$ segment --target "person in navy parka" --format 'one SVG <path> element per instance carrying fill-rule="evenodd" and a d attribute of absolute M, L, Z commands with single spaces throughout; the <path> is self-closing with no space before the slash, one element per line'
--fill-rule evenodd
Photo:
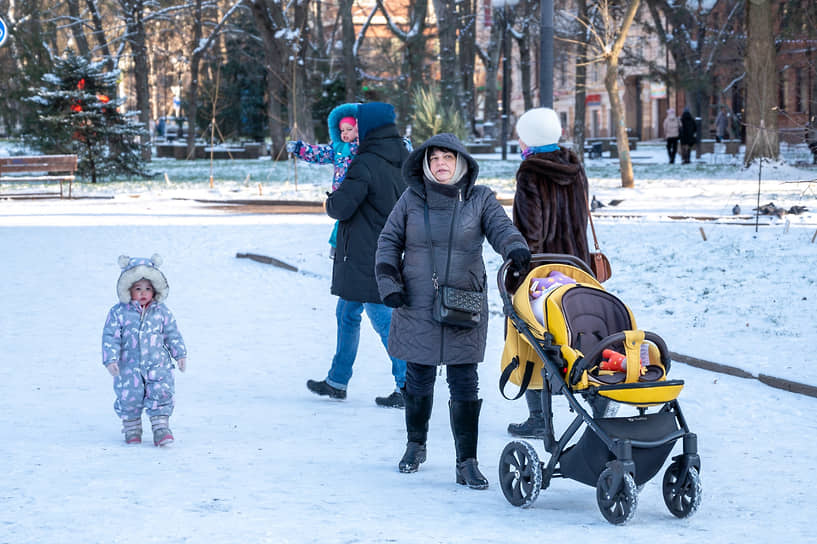
<path fill-rule="evenodd" d="M 119 302 L 110 309 L 103 329 L 102 340 L 102 362 L 114 379 L 114 390 L 116 394 L 115 411 L 122 421 L 126 444 L 141 444 L 142 427 L 141 422 L 143 409 L 148 415 L 152 425 L 154 445 L 164 446 L 173 442 L 173 436 L 169 428 L 168 420 L 174 409 L 174 380 L 172 372 L 174 358 L 181 372 L 186 368 L 187 349 L 172 313 L 163 302 L 167 298 L 169 287 L 164 275 L 159 269 L 163 259 L 155 253 L 150 259 L 119 256 L 119 264 L 122 270 L 116 286 Z"/>

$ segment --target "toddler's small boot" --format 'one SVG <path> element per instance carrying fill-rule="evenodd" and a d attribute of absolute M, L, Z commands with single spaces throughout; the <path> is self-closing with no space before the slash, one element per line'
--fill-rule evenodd
<path fill-rule="evenodd" d="M 150 420 L 151 420 L 154 444 L 156 446 L 164 446 L 172 444 L 174 440 L 171 430 L 169 429 L 168 416 L 151 416 Z"/>
<path fill-rule="evenodd" d="M 142 427 L 141 418 L 137 419 L 122 419 L 123 426 L 122 430 L 126 444 L 140 444 L 142 439 Z"/>

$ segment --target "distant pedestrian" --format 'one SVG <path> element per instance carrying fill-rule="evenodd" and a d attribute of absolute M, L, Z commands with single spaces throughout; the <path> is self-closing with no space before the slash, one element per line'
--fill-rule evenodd
<path fill-rule="evenodd" d="M 114 379 L 114 390 L 116 394 L 115 411 L 122 421 L 124 437 L 127 444 L 141 444 L 143 409 L 148 415 L 152 424 L 153 438 L 155 446 L 164 446 L 173 442 L 174 438 L 170 430 L 168 421 L 173 412 L 175 391 L 173 374 L 174 360 L 182 372 L 186 369 L 187 349 L 172 313 L 164 303 L 168 295 L 169 285 L 164 275 L 159 269 L 163 259 L 155 253 L 150 259 L 119 256 L 119 264 L 122 269 L 116 287 L 119 303 L 110 309 L 102 333 L 102 362 Z"/>
<path fill-rule="evenodd" d="M 692 147 L 697 143 L 697 130 L 696 123 L 688 107 L 685 107 L 681 117 L 681 123 L 680 138 L 682 162 L 684 164 L 690 163 L 691 151 Z"/>
<path fill-rule="evenodd" d="M 716 134 L 716 141 L 720 143 L 723 140 L 728 139 L 728 125 L 729 123 L 728 116 L 723 105 L 719 109 L 715 122 Z"/>
<path fill-rule="evenodd" d="M 666 145 L 670 164 L 674 164 L 675 160 L 680 132 L 680 121 L 672 107 L 667 110 L 666 116 L 663 122 L 663 126 L 666 140 Z"/>

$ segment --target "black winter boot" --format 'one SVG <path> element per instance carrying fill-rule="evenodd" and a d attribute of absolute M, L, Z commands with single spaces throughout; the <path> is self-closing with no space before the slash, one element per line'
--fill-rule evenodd
<path fill-rule="evenodd" d="M 543 390 L 526 390 L 525 397 L 529 411 L 529 418 L 524 422 L 517 424 L 511 423 L 508 427 L 508 433 L 515 436 L 526 438 L 538 438 L 544 440 L 544 446 L 546 451 L 552 451 L 555 439 L 552 427 L 552 410 L 550 406 L 550 397 L 545 397 L 548 393 Z"/>
<path fill-rule="evenodd" d="M 417 471 L 420 464 L 426 461 L 426 445 L 428 426 L 433 404 L 433 396 L 417 396 L 406 393 L 403 389 L 403 398 L 405 402 L 405 416 L 408 441 L 405 452 L 398 466 L 400 473 L 412 473 Z"/>
<path fill-rule="evenodd" d="M 543 416 L 541 397 L 542 391 L 534 390 L 526 390 L 525 397 L 529 412 L 529 416 L 527 420 L 521 423 L 512 423 L 508 425 L 508 433 L 515 436 L 526 438 L 544 438 L 547 433 L 547 426 Z"/>
<path fill-rule="evenodd" d="M 479 416 L 482 399 L 470 401 L 449 401 L 450 422 L 455 441 L 456 457 L 456 480 L 458 484 L 465 485 L 473 489 L 486 489 L 489 484 L 484 475 L 479 471 L 477 459 L 477 449 Z"/>

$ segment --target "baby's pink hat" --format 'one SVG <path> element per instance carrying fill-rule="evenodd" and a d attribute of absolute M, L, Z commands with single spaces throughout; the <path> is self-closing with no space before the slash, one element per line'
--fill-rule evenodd
<path fill-rule="evenodd" d="M 350 124 L 352 126 L 356 126 L 356 120 L 355 118 L 351 116 L 346 116 L 348 117 L 344 117 L 339 121 L 338 126 L 339 126 L 344 123 Z"/>

